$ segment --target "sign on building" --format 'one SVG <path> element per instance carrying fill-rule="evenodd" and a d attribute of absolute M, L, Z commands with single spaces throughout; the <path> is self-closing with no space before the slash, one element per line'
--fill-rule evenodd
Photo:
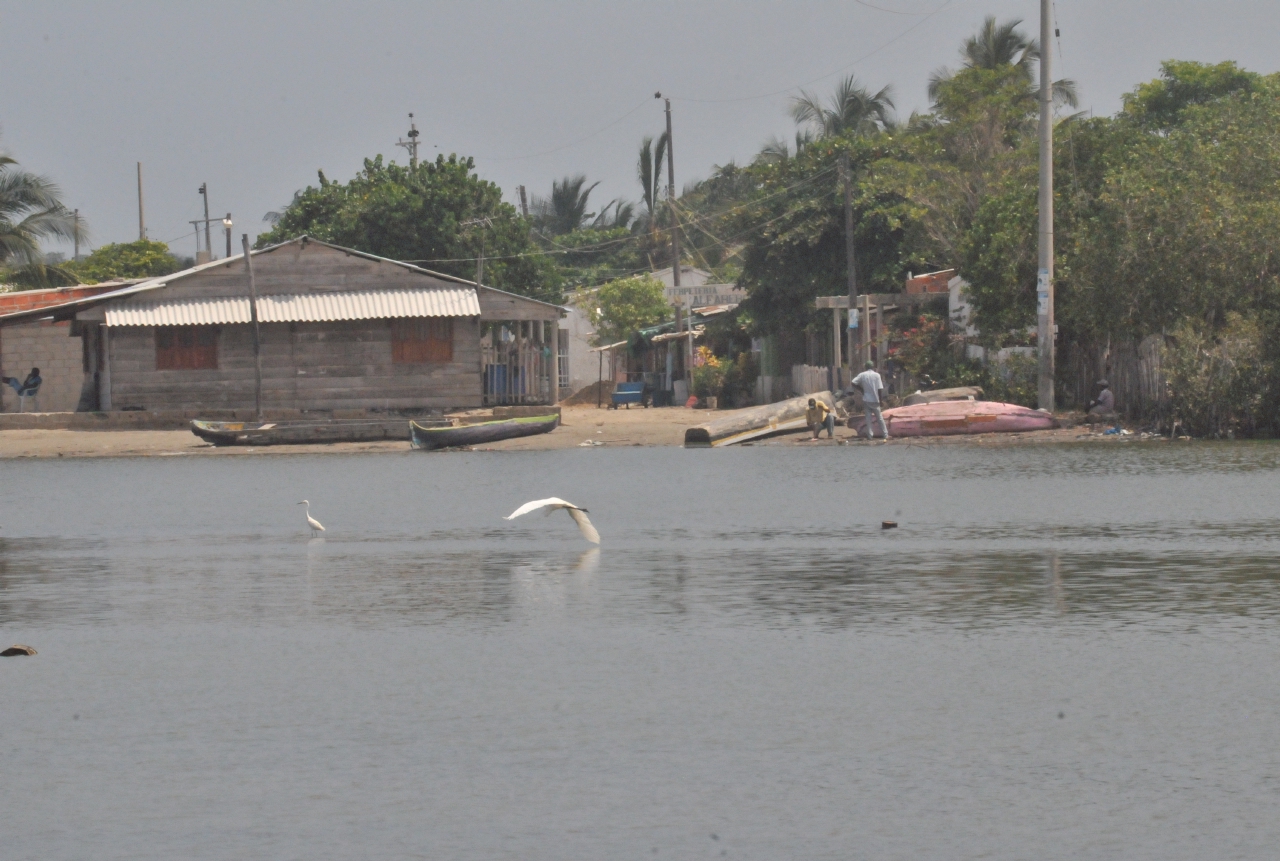
<path fill-rule="evenodd" d="M 746 292 L 733 284 L 704 284 L 699 286 L 664 287 L 664 294 L 667 302 L 672 305 L 679 304 L 686 309 L 729 304 L 738 304 L 746 300 Z"/>

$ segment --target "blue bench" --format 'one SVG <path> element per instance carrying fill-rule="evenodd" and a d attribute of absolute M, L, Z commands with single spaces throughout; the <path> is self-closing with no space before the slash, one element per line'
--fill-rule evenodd
<path fill-rule="evenodd" d="M 611 409 L 617 409 L 619 405 L 626 404 L 629 410 L 629 404 L 636 403 L 648 407 L 649 403 L 645 382 L 627 382 L 618 384 L 615 390 L 611 395 Z"/>

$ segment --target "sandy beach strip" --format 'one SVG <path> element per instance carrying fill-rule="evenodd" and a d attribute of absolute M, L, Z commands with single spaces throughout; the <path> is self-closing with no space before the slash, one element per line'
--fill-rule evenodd
<path fill-rule="evenodd" d="M 0 459 L 74 457 L 180 456 L 228 456 L 402 452 L 410 450 L 407 441 L 268 446 L 213 446 L 185 430 L 0 430 Z M 561 425 L 551 433 L 488 444 L 479 450 L 527 451 L 593 447 L 682 446 L 684 430 L 722 414 L 679 408 L 612 410 L 586 406 L 564 407 Z M 1056 430 L 1031 433 L 896 439 L 890 445 L 1015 445 L 1102 441 L 1136 441 L 1140 435 L 1103 437 L 1083 427 L 1066 427 Z M 758 446 L 797 445 L 816 447 L 835 445 L 865 446 L 886 444 L 856 439 L 850 430 L 838 427 L 835 440 L 811 441 L 806 431 L 754 442 Z"/>

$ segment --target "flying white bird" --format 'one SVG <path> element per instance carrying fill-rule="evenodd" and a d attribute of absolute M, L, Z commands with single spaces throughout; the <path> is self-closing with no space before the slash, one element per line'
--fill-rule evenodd
<path fill-rule="evenodd" d="M 325 531 L 325 527 L 317 520 L 312 517 L 309 512 L 309 501 L 304 500 L 296 504 L 298 504 L 306 506 L 306 520 L 308 525 L 312 531 L 313 535 Z"/>
<path fill-rule="evenodd" d="M 549 515 L 554 511 L 560 509 L 566 510 L 575 522 L 584 538 L 591 543 L 600 544 L 600 535 L 587 517 L 587 510 L 561 499 L 553 497 L 526 503 L 504 519 L 510 520 L 539 509 L 545 509 L 545 513 Z"/>

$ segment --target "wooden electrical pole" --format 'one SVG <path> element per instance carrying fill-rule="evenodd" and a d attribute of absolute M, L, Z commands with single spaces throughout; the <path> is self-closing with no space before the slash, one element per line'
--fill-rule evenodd
<path fill-rule="evenodd" d="M 1041 0 L 1039 169 L 1038 281 L 1037 285 L 1038 351 L 1038 407 L 1052 412 L 1055 408 L 1054 378 L 1055 374 L 1054 269 L 1053 108 L 1051 0 Z"/>
<path fill-rule="evenodd" d="M 671 222 L 671 243 L 673 262 L 673 287 L 681 287 L 680 258 L 680 250 L 675 197 L 674 166 L 671 107 L 669 99 L 664 99 L 665 109 L 667 144 L 666 150 L 668 173 L 668 199 Z"/>
<path fill-rule="evenodd" d="M 242 240 L 249 290 L 253 349 L 255 368 L 255 410 L 258 423 L 263 421 L 262 398 L 262 369 L 259 321 L 256 302 L 257 298 L 249 241 L 247 234 L 242 234 Z"/>
<path fill-rule="evenodd" d="M 522 217 L 528 220 L 529 214 L 526 187 L 521 184 L 518 188 Z"/>

